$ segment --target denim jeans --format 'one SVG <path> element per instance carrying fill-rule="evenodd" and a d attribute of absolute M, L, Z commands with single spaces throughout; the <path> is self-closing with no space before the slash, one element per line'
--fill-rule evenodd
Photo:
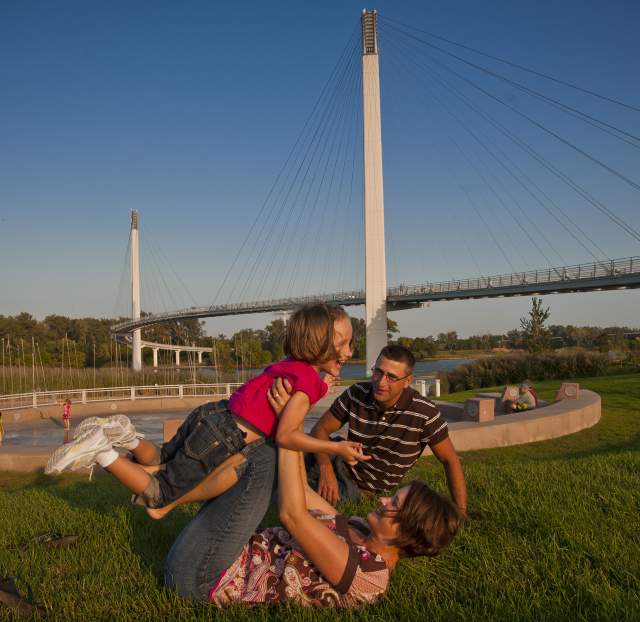
<path fill-rule="evenodd" d="M 161 507 L 176 500 L 192 489 L 229 457 L 240 452 L 245 447 L 244 434 L 237 426 L 233 416 L 228 409 L 228 400 L 205 403 L 193 410 L 179 428 L 173 438 L 162 446 L 160 454 L 160 463 L 166 466 L 154 475 L 148 487 L 141 496 L 148 507 Z"/>
<path fill-rule="evenodd" d="M 363 492 L 351 478 L 346 464 L 340 456 L 332 455 L 330 456 L 338 484 L 340 497 L 340 501 L 359 501 L 363 496 Z M 319 468 L 314 454 L 305 454 L 305 465 L 307 472 L 307 479 L 310 487 L 316 491 L 319 481 Z M 343 439 L 339 437 L 335 437 L 330 440 L 338 441 Z"/>
<path fill-rule="evenodd" d="M 260 439 L 244 447 L 242 452 L 246 459 L 244 470 L 239 476 L 239 481 L 222 495 L 205 503 L 198 513 L 180 534 L 170 550 L 165 564 L 165 585 L 182 597 L 208 601 L 209 592 L 222 572 L 234 562 L 255 531 L 267 511 L 276 480 L 277 448 L 271 439 Z"/>

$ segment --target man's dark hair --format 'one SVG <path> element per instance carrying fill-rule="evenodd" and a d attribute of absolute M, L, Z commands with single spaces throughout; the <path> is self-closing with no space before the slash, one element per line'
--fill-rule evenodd
<path fill-rule="evenodd" d="M 446 548 L 457 532 L 462 522 L 462 516 L 459 510 L 449 499 L 433 490 L 422 481 L 414 480 L 410 485 L 409 490 L 395 519 L 399 527 L 399 533 L 393 542 L 400 550 L 401 557 L 434 556 Z"/>
<path fill-rule="evenodd" d="M 412 372 L 415 365 L 415 357 L 409 349 L 400 345 L 386 345 L 381 351 L 379 356 L 384 357 L 390 360 L 398 362 L 403 362 L 406 366 L 410 374 Z"/>

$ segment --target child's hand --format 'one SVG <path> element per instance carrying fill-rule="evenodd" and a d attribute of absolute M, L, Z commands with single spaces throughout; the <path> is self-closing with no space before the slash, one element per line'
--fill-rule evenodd
<path fill-rule="evenodd" d="M 325 372 L 323 380 L 328 387 L 328 393 L 333 392 L 333 387 L 337 386 L 341 378 Z"/>
<path fill-rule="evenodd" d="M 337 449 L 336 454 L 342 457 L 345 462 L 351 466 L 353 466 L 360 461 L 367 461 L 371 459 L 371 456 L 368 456 L 363 453 L 362 444 L 360 443 L 349 441 L 341 441 L 337 443 Z"/>

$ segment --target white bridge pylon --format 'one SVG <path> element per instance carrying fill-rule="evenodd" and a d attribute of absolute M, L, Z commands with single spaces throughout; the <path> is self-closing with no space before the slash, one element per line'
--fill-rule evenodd
<path fill-rule="evenodd" d="M 361 18 L 362 56 L 362 87 L 364 170 L 365 278 L 366 365 L 366 370 L 371 370 L 381 349 L 387 344 L 387 297 L 384 222 L 384 204 L 379 71 L 378 52 L 377 12 L 364 9 Z M 138 217 L 136 209 L 131 212 L 131 271 L 132 293 L 132 318 L 134 322 L 140 319 L 140 286 L 138 256 Z M 142 344 L 140 328 L 132 330 L 132 365 L 135 372 L 142 369 Z M 154 351 L 154 367 L 157 366 L 157 350 L 166 348 L 161 344 L 152 344 L 145 342 L 146 347 L 152 347 Z M 179 364 L 179 352 L 176 348 L 176 364 Z M 202 352 L 196 349 L 200 361 Z"/>

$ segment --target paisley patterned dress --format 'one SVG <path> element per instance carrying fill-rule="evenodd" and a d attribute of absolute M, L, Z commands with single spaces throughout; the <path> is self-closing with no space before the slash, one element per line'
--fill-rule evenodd
<path fill-rule="evenodd" d="M 375 602 L 385 593 L 389 580 L 389 570 L 382 557 L 353 542 L 349 535 L 349 519 L 343 515 L 331 516 L 312 510 L 313 515 L 320 520 L 349 545 L 349 556 L 342 579 L 334 586 L 327 582 L 305 555 L 291 535 L 282 527 L 268 528 L 254 535 L 244 547 L 239 557 L 221 576 L 210 593 L 210 599 L 220 607 L 233 603 L 241 602 L 246 604 L 290 602 L 305 606 L 356 608 Z M 361 529 L 363 525 L 353 518 L 351 524 Z"/>

